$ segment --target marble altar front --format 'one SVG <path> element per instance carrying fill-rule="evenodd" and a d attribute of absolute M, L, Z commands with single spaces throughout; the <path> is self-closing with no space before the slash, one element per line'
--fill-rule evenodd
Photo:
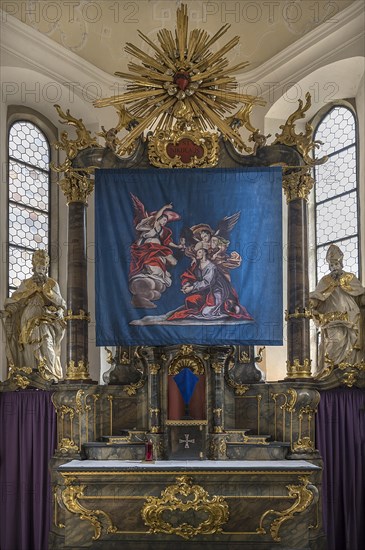
<path fill-rule="evenodd" d="M 180 548 L 207 547 L 222 550 L 228 548 L 253 549 L 321 549 L 323 542 L 318 536 L 319 525 L 318 490 L 320 467 L 303 460 L 237 460 L 159 461 L 151 462 L 132 460 L 73 460 L 60 466 L 58 471 L 63 481 L 58 487 L 57 500 L 61 505 L 57 521 L 64 525 L 64 548 L 74 550 L 83 548 L 94 549 L 134 548 L 164 550 L 173 544 Z M 56 538 L 50 548 L 58 548 Z"/>

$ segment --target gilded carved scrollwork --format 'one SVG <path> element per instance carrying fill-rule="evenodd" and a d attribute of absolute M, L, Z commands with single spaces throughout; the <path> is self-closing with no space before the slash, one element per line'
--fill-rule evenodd
<path fill-rule="evenodd" d="M 138 117 L 133 117 L 128 111 L 124 105 L 118 105 L 116 108 L 118 116 L 118 122 L 116 126 L 107 130 L 101 125 L 102 132 L 97 133 L 97 135 L 105 139 L 105 148 L 109 149 L 115 153 L 121 155 L 131 155 L 135 149 L 137 144 L 137 141 L 131 143 L 129 147 L 124 148 L 122 140 L 118 137 L 118 133 L 125 129 L 130 131 L 139 124 L 140 120 Z"/>
<path fill-rule="evenodd" d="M 129 396 L 131 396 L 136 395 L 138 390 L 142 388 L 145 384 L 145 379 L 142 379 L 135 383 L 132 383 L 126 386 L 123 386 L 123 391 Z"/>
<path fill-rule="evenodd" d="M 86 520 L 90 522 L 94 529 L 94 534 L 91 540 L 97 540 L 101 537 L 104 526 L 103 527 L 103 519 L 106 523 L 106 533 L 114 533 L 118 530 L 113 524 L 109 515 L 105 512 L 103 510 L 95 509 L 90 510 L 84 507 L 79 501 L 84 495 L 84 491 L 87 485 L 79 485 L 74 482 L 76 482 L 75 478 L 66 478 L 65 483 L 66 487 L 62 492 L 62 500 L 67 510 L 72 513 L 78 515 L 81 520 Z"/>
<path fill-rule="evenodd" d="M 189 368 L 194 374 L 199 375 L 205 373 L 205 369 L 204 364 L 201 358 L 193 351 L 193 347 L 188 345 L 182 345 L 178 353 L 174 357 L 171 362 L 169 366 L 168 373 L 170 375 L 174 375 L 178 374 L 181 370 L 185 368 Z"/>
<path fill-rule="evenodd" d="M 86 400 L 89 394 L 85 395 L 85 391 L 80 389 L 81 390 L 78 390 L 75 396 L 75 400 L 76 408 L 75 407 L 76 412 L 81 414 L 87 411 L 91 411 L 91 406 L 86 403 Z"/>
<path fill-rule="evenodd" d="M 178 476 L 174 485 L 169 486 L 162 492 L 160 497 L 148 497 L 141 511 L 143 521 L 149 528 L 149 533 L 157 533 L 174 534 L 186 539 L 190 539 L 198 535 L 207 535 L 221 532 L 224 524 L 228 521 L 229 515 L 228 505 L 222 496 L 209 496 L 208 492 L 199 485 L 193 485 L 192 479 L 187 476 Z M 201 518 L 200 523 L 194 524 L 188 523 L 185 519 L 188 512 L 192 512 L 197 523 Z M 169 512 L 174 518 L 174 522 L 170 523 L 168 519 Z"/>
<path fill-rule="evenodd" d="M 17 374 L 13 376 L 13 379 L 17 386 L 21 389 L 25 389 L 29 386 L 30 382 L 30 380 L 29 379 L 25 377 L 20 375 L 21 374 Z"/>
<path fill-rule="evenodd" d="M 257 97 L 255 102 L 253 101 L 243 106 L 234 114 L 226 118 L 226 120 L 236 133 L 242 126 L 251 133 L 248 141 L 254 143 L 254 147 L 252 148 L 248 146 L 242 141 L 241 145 L 236 148 L 241 151 L 243 150 L 248 153 L 256 154 L 258 149 L 266 144 L 266 141 L 272 134 L 265 135 L 261 134 L 260 130 L 254 127 L 251 122 L 250 117 L 254 105 L 260 105 L 264 106 L 266 102 Z"/>
<path fill-rule="evenodd" d="M 68 204 L 75 202 L 87 203 L 87 199 L 94 189 L 94 182 L 90 177 L 94 170 L 92 166 L 79 169 L 75 168 L 72 164 L 73 159 L 77 156 L 78 152 L 86 148 L 99 146 L 97 140 L 91 136 L 90 131 L 86 129 L 82 119 L 78 119 L 72 116 L 68 109 L 65 114 L 59 105 L 54 105 L 61 119 L 61 123 L 70 125 L 74 127 L 76 131 L 76 139 L 69 139 L 67 132 L 62 132 L 60 140 L 55 143 L 55 148 L 64 151 L 66 155 L 66 159 L 61 165 L 56 166 L 51 162 L 51 169 L 58 173 L 64 173 L 64 177 L 59 181 L 59 185 L 65 196 Z"/>
<path fill-rule="evenodd" d="M 172 130 L 168 131 L 161 130 L 148 138 L 148 151 L 150 163 L 154 166 L 158 167 L 179 168 L 188 168 L 197 167 L 202 168 L 215 166 L 218 161 L 218 135 L 207 132 L 203 132 L 197 128 L 185 129 L 175 126 Z M 183 161 L 185 141 L 192 152 L 188 155 L 189 160 Z"/>
<path fill-rule="evenodd" d="M 241 351 L 239 354 L 239 362 L 244 364 L 248 364 L 251 361 L 249 356 L 246 351 Z"/>
<path fill-rule="evenodd" d="M 308 91 L 305 95 L 305 106 L 300 98 L 298 101 L 299 105 L 297 110 L 289 116 L 285 124 L 278 127 L 282 130 L 281 134 L 277 133 L 275 135 L 276 139 L 273 144 L 283 144 L 289 146 L 295 146 L 300 154 L 301 154 L 306 164 L 310 166 L 317 164 L 321 164 L 327 161 L 327 157 L 315 160 L 312 156 L 312 152 L 323 143 L 319 141 L 313 141 L 313 127 L 307 122 L 305 126 L 305 132 L 296 133 L 295 125 L 296 121 L 305 117 L 305 114 L 311 106 L 311 96 Z"/>
<path fill-rule="evenodd" d="M 279 542 L 281 539 L 279 535 L 279 531 L 283 523 L 292 519 L 297 514 L 304 512 L 311 505 L 313 501 L 318 499 L 318 491 L 316 487 L 310 483 L 308 476 L 300 476 L 298 480 L 302 483 L 299 485 L 288 485 L 289 497 L 292 497 L 296 499 L 294 503 L 287 509 L 279 512 L 272 509 L 266 511 L 261 517 L 258 531 L 261 535 L 266 533 L 264 525 L 266 518 L 272 515 L 277 516 L 272 522 L 270 526 L 270 533 L 274 541 Z"/>
<path fill-rule="evenodd" d="M 247 385 L 241 384 L 237 382 L 236 382 L 231 378 L 227 376 L 225 378 L 229 386 L 232 386 L 230 387 L 234 388 L 235 392 L 236 395 L 241 396 L 245 394 L 249 388 L 249 386 Z"/>
<path fill-rule="evenodd" d="M 321 394 L 314 388 L 295 388 L 289 388 L 284 392 L 272 393 L 271 396 L 275 404 L 274 415 L 274 437 L 276 441 L 280 439 L 290 442 L 291 446 L 291 452 L 299 454 L 315 453 L 314 432 L 314 419 Z"/>
<path fill-rule="evenodd" d="M 8 381 L 14 384 L 15 388 L 25 389 L 29 386 L 31 381 L 26 375 L 32 374 L 33 369 L 30 367 L 17 367 L 10 363 L 8 374 Z"/>
<path fill-rule="evenodd" d="M 365 360 L 358 363 L 341 362 L 337 366 L 329 357 L 327 353 L 325 356 L 325 368 L 318 373 L 314 378 L 319 381 L 328 381 L 333 378 L 333 379 L 350 388 L 359 383 L 359 381 L 364 380 L 365 370 Z"/>
<path fill-rule="evenodd" d="M 293 451 L 296 453 L 307 453 L 312 451 L 313 452 L 315 451 L 315 447 L 314 442 L 309 438 L 311 437 L 307 436 L 302 438 L 298 438 L 297 442 L 293 442 Z"/>
<path fill-rule="evenodd" d="M 225 380 L 228 385 L 234 389 L 236 395 L 244 395 L 249 388 L 249 386 L 238 381 L 233 378 L 232 373 L 235 367 L 235 363 L 234 356 L 235 349 L 233 345 L 227 358 L 225 365 L 224 374 Z M 242 352 L 239 356 L 239 361 L 243 363 L 248 359 L 249 361 L 249 357 L 246 352 Z"/>
<path fill-rule="evenodd" d="M 62 454 L 78 453 L 79 449 L 78 447 L 72 439 L 68 438 L 62 438 L 59 443 L 57 450 Z"/>
<path fill-rule="evenodd" d="M 59 181 L 59 185 L 66 198 L 68 204 L 75 202 L 87 203 L 87 199 L 94 189 L 94 182 L 90 177 L 94 170 L 92 166 L 79 169 L 75 168 L 72 164 L 73 159 L 77 156 L 78 152 L 86 148 L 99 146 L 97 140 L 91 136 L 90 131 L 87 130 L 82 120 L 76 118 L 71 115 L 68 109 L 65 114 L 59 105 L 54 105 L 61 119 L 61 123 L 70 125 L 74 127 L 76 131 L 76 139 L 69 139 L 67 132 L 62 132 L 60 140 L 55 143 L 55 148 L 61 150 L 65 151 L 66 159 L 61 165 L 56 166 L 51 162 L 51 169 L 58 173 L 64 173 L 64 177 Z"/>
<path fill-rule="evenodd" d="M 279 434 L 281 430 L 281 437 L 282 441 L 286 441 L 288 436 L 291 441 L 292 433 L 287 434 L 287 422 L 286 415 L 287 413 L 291 414 L 295 411 L 295 407 L 297 400 L 298 396 L 297 391 L 293 388 L 288 388 L 286 392 L 271 393 L 271 397 L 275 403 L 274 414 L 274 439 L 279 441 Z M 278 411 L 278 407 L 281 411 L 281 415 Z"/>
<path fill-rule="evenodd" d="M 310 309 L 304 308 L 295 308 L 294 313 L 289 313 L 286 309 L 285 312 L 285 321 L 287 321 L 290 319 L 311 319 L 312 317 L 312 312 Z"/>
<path fill-rule="evenodd" d="M 118 346 L 115 352 L 105 347 L 107 354 L 106 362 L 111 365 L 111 369 L 103 374 L 103 379 L 106 384 L 114 384 L 121 385 L 122 390 L 129 396 L 135 395 L 146 383 L 149 364 L 146 358 L 146 349 L 142 346 L 135 347 L 129 346 Z"/>
<path fill-rule="evenodd" d="M 72 309 L 68 309 L 66 314 L 64 317 L 65 320 L 84 320 L 88 322 L 91 320 L 90 313 L 86 312 L 82 309 L 80 309 L 78 313 L 74 312 Z"/>
<path fill-rule="evenodd" d="M 69 125 L 74 127 L 76 131 L 76 139 L 69 139 L 67 132 L 62 132 L 60 140 L 55 143 L 55 148 L 65 151 L 67 158 L 71 159 L 75 158 L 80 150 L 90 147 L 98 146 L 98 143 L 96 139 L 92 137 L 90 131 L 86 129 L 82 119 L 78 119 L 72 116 L 68 108 L 65 114 L 59 105 L 55 105 L 57 112 L 61 119 L 60 123 Z"/>
<path fill-rule="evenodd" d="M 88 442 L 91 438 L 96 437 L 98 412 L 96 404 L 100 396 L 95 392 L 96 386 L 89 386 L 85 385 L 83 389 L 68 389 L 69 386 L 55 392 L 52 396 L 52 402 L 55 408 L 57 416 L 57 421 L 58 443 L 56 453 L 58 455 L 73 455 L 78 454 L 81 450 L 82 444 Z"/>

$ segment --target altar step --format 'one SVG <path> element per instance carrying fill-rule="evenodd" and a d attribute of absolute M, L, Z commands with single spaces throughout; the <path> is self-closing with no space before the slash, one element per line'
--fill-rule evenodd
<path fill-rule="evenodd" d="M 273 442 L 269 442 L 265 446 L 259 443 L 229 442 L 227 442 L 226 451 L 227 460 L 282 460 L 286 459 L 290 445 L 289 443 Z"/>
<path fill-rule="evenodd" d="M 225 446 L 226 460 L 284 460 L 287 456 L 290 445 L 286 443 L 274 441 L 270 441 L 270 436 L 250 434 L 248 430 L 228 430 L 221 434 L 219 438 Z M 146 433 L 142 431 L 130 431 L 126 430 L 117 436 L 103 436 L 101 441 L 95 442 L 88 442 L 83 445 L 83 458 L 90 460 L 145 460 L 145 447 Z M 175 458 L 170 455 L 169 458 L 173 460 L 182 459 L 192 459 L 207 458 L 205 454 L 194 457 L 187 452 L 187 457 L 183 456 L 184 450 L 184 446 L 180 445 L 181 451 L 179 455 Z"/>
<path fill-rule="evenodd" d="M 126 443 L 115 443 L 93 442 L 91 443 L 87 443 L 83 445 L 83 458 L 90 460 L 143 460 L 145 457 L 145 443 L 131 443 L 133 442 Z"/>
<path fill-rule="evenodd" d="M 282 460 L 286 459 L 290 447 L 289 443 L 270 441 L 271 437 L 268 435 L 261 435 L 251 434 L 249 430 L 227 430 L 224 435 L 226 444 L 226 455 L 228 460 Z"/>

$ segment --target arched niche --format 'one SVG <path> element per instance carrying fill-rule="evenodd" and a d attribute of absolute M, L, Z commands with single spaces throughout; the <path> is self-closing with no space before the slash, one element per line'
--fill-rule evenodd
<path fill-rule="evenodd" d="M 207 381 L 205 366 L 202 360 L 195 354 L 183 356 L 178 356 L 173 359 L 170 364 L 167 373 L 167 401 L 168 407 L 167 420 L 182 420 L 188 417 L 192 420 L 206 420 L 207 416 L 207 405 L 206 401 L 207 391 L 206 387 Z M 199 378 L 196 384 L 189 403 L 188 412 L 186 409 L 182 395 L 174 378 L 185 369 L 188 369 L 192 374 Z"/>

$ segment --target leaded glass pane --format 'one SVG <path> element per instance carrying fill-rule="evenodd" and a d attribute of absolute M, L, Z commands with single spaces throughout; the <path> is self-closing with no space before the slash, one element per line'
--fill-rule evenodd
<path fill-rule="evenodd" d="M 9 202 L 8 206 L 9 222 L 9 288 L 18 287 L 21 281 L 32 274 L 32 251 L 39 247 L 48 249 L 49 235 L 49 192 L 50 188 L 49 175 L 49 169 L 50 153 L 48 140 L 38 127 L 29 121 L 17 121 L 11 127 L 9 133 Z"/>
<path fill-rule="evenodd" d="M 9 200 L 27 205 L 42 210 L 48 210 L 49 200 L 48 196 L 49 182 L 49 177 L 47 172 L 43 172 L 36 168 L 31 168 L 13 161 L 9 161 Z"/>
<path fill-rule="evenodd" d="M 319 202 L 351 190 L 356 188 L 357 183 L 356 178 L 356 147 L 353 146 L 348 149 L 332 156 L 325 164 L 316 167 L 316 182 L 315 187 L 316 201 Z"/>
<path fill-rule="evenodd" d="M 322 121 L 315 135 L 315 139 L 323 142 L 316 156 L 320 156 L 327 155 L 345 147 L 354 144 L 356 140 L 356 128 L 354 116 L 349 109 L 340 106 L 332 109 Z"/>
<path fill-rule="evenodd" d="M 20 121 L 13 124 L 9 133 L 9 156 L 24 162 L 38 167 L 45 170 L 48 170 L 49 162 L 49 148 L 47 139 L 44 135 L 35 125 L 30 122 L 24 121 Z"/>
<path fill-rule="evenodd" d="M 32 252 L 27 250 L 18 249 L 11 246 L 9 248 L 9 287 L 17 288 L 24 279 L 29 277 L 33 274 L 32 267 Z"/>
<path fill-rule="evenodd" d="M 337 242 L 336 243 L 340 248 L 344 254 L 343 263 L 345 271 L 357 274 L 359 268 L 358 261 L 358 240 L 357 236 L 346 240 Z M 325 275 L 329 273 L 328 264 L 325 260 L 328 248 L 330 244 L 318 247 L 317 252 L 317 260 L 318 280 Z"/>
<path fill-rule="evenodd" d="M 10 203 L 9 206 L 9 243 L 29 248 L 36 248 L 42 243 L 44 248 L 48 248 L 48 216 L 44 214 L 19 205 L 14 205 Z"/>
<path fill-rule="evenodd" d="M 317 217 L 316 221 L 317 237 L 317 245 L 321 244 L 356 234 L 358 230 L 357 207 L 357 195 L 355 191 L 348 194 L 331 200 L 322 204 L 317 205 Z"/>

